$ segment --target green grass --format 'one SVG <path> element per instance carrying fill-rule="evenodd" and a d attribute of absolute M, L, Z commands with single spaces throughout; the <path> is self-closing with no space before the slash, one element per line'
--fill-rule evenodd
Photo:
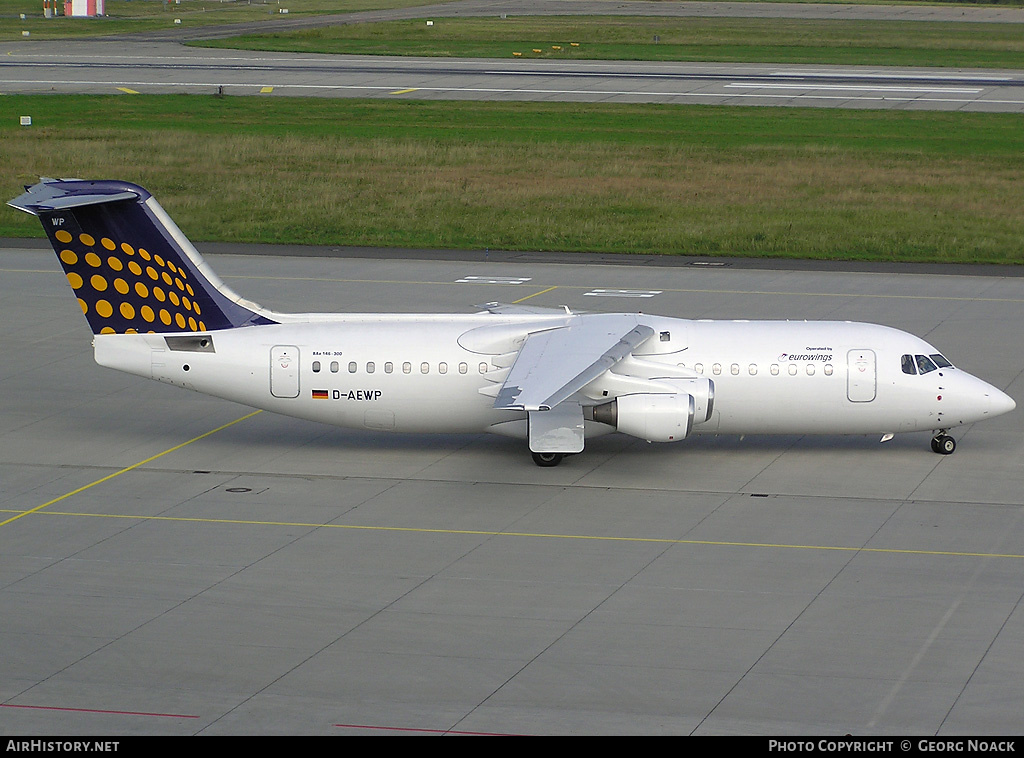
<path fill-rule="evenodd" d="M 89 37 L 268 20 L 280 18 L 279 8 L 287 8 L 290 15 L 322 15 L 432 4 L 443 0 L 280 0 L 183 0 L 179 3 L 156 0 L 106 0 L 106 18 L 44 18 L 41 0 L 0 0 L 0 42 L 23 38 L 22 31 L 28 31 L 31 39 L 55 39 L 77 37 Z M 174 19 L 180 19 L 181 25 L 174 25 Z M 23 12 L 27 19 L 19 19 Z"/>
<path fill-rule="evenodd" d="M 320 53 L 464 57 L 531 58 L 856 64 L 875 65 L 1024 68 L 1024 33 L 1018 24 L 774 19 L 622 17 L 534 17 L 501 19 L 493 18 L 434 19 L 432 27 L 420 20 L 339 26 L 246 36 L 194 43 L 206 46 Z"/>
<path fill-rule="evenodd" d="M 10 199 L 40 175 L 129 179 L 148 187 L 193 239 L 316 244 L 812 257 L 816 258 L 1021 263 L 1024 256 L 1024 223 L 1020 189 L 1024 184 L 1024 116 L 1003 114 L 677 106 L 247 98 L 176 95 L 172 96 L 7 96 L 2 99 L 7 117 L 0 125 L 0 190 Z M 5 207 L 0 213 L 0 236 L 37 236 L 42 232 L 32 217 Z M 33 115 L 33 127 L 18 127 L 17 114 Z"/>

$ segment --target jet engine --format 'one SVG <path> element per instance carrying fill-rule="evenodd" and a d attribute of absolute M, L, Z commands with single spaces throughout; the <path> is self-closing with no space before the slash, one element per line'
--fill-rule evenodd
<path fill-rule="evenodd" d="M 620 432 L 652 442 L 669 442 L 681 440 L 688 436 L 694 424 L 695 402 L 693 395 L 686 393 L 658 394 L 649 393 L 640 393 L 620 396 L 608 403 L 593 407 L 593 420 L 613 426 Z"/>

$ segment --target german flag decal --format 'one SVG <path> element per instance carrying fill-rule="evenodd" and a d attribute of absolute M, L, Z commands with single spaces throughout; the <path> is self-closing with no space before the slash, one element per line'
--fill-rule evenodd
<path fill-rule="evenodd" d="M 312 399 L 328 399 L 329 395 L 328 390 L 312 389 Z"/>

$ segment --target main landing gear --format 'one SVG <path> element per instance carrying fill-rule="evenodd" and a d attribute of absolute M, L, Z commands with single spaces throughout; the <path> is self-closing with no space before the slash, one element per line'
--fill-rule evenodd
<path fill-rule="evenodd" d="M 955 439 L 947 434 L 945 430 L 940 430 L 931 441 L 931 449 L 936 453 L 944 455 L 950 455 L 956 450 L 956 443 Z"/>
<path fill-rule="evenodd" d="M 532 453 L 533 460 L 537 466 L 544 467 L 553 467 L 559 465 L 565 454 L 555 453 L 537 453 Z"/>

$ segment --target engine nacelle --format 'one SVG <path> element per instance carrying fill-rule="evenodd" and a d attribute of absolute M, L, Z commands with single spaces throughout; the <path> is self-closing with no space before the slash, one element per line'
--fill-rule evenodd
<path fill-rule="evenodd" d="M 652 442 L 671 442 L 680 440 L 688 436 L 693 427 L 695 411 L 694 397 L 686 393 L 664 394 L 640 393 L 620 396 L 609 403 L 593 407 L 593 420 L 613 426 L 620 432 Z"/>
<path fill-rule="evenodd" d="M 713 414 L 715 398 L 715 386 L 713 381 L 707 378 L 693 378 L 685 379 L 673 378 L 666 380 L 659 380 L 672 385 L 676 393 L 682 394 L 687 393 L 693 396 L 695 403 L 695 416 L 694 423 L 700 425 L 710 420 Z"/>

